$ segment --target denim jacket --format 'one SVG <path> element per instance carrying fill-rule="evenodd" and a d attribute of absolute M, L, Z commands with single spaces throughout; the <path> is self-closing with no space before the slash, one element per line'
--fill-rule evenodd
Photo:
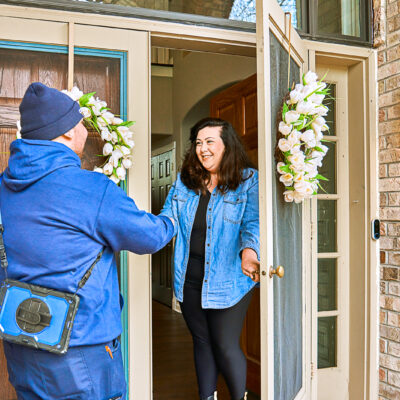
<path fill-rule="evenodd" d="M 212 193 L 209 201 L 207 213 L 207 230 L 205 248 L 205 271 L 202 289 L 202 307 L 216 309 L 228 308 L 235 304 L 256 285 L 251 279 L 243 274 L 241 268 L 241 253 L 244 248 L 251 248 L 256 252 L 259 260 L 259 217 L 258 194 L 258 172 L 253 169 L 245 169 L 244 174 L 244 180 L 235 191 L 229 191 L 223 195 L 216 187 Z M 189 255 L 191 232 L 199 201 L 200 195 L 184 186 L 179 175 L 172 187 L 160 214 L 173 218 L 175 222 L 175 233 L 176 237 L 174 259 L 174 291 L 178 301 L 183 302 L 183 290 Z"/>

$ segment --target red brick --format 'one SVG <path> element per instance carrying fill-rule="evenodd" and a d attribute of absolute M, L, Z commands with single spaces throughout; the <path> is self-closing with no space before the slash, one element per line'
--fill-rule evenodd
<path fill-rule="evenodd" d="M 379 176 L 380 178 L 384 178 L 388 176 L 387 169 L 387 164 L 383 164 L 379 165 Z"/>
<path fill-rule="evenodd" d="M 388 285 L 388 293 L 394 295 L 399 296 L 400 294 L 400 283 L 396 282 L 389 282 Z"/>
<path fill-rule="evenodd" d="M 400 359 L 396 357 L 389 355 L 384 354 L 380 354 L 380 363 L 382 367 L 388 368 L 394 371 L 400 371 Z"/>
<path fill-rule="evenodd" d="M 396 60 L 396 61 L 384 65 L 378 68 L 378 80 L 384 79 L 393 75 L 397 74 L 400 69 L 400 60 Z"/>
<path fill-rule="evenodd" d="M 400 207 L 382 207 L 380 210 L 380 216 L 382 220 L 395 221 L 400 221 Z"/>
<path fill-rule="evenodd" d="M 395 163 L 393 164 L 389 164 L 388 169 L 388 175 L 391 177 L 400 176 L 400 163 Z"/>
<path fill-rule="evenodd" d="M 386 382 L 387 380 L 387 370 L 380 368 L 379 369 L 379 380 L 382 382 Z"/>
<path fill-rule="evenodd" d="M 396 387 L 400 387 L 400 375 L 399 373 L 391 372 L 393 371 L 388 371 L 387 379 L 389 384 L 390 384 Z"/>
<path fill-rule="evenodd" d="M 400 266 L 400 252 L 388 252 L 388 264 L 396 266 Z"/>
<path fill-rule="evenodd" d="M 388 312 L 387 315 L 387 324 L 394 327 L 400 327 L 400 318 L 399 320 L 400 315 L 398 313 L 392 312 Z"/>
<path fill-rule="evenodd" d="M 387 349 L 386 351 L 390 354 L 395 356 L 398 357 L 400 356 L 400 344 L 395 342 L 387 342 Z"/>
<path fill-rule="evenodd" d="M 379 188 L 381 192 L 398 191 L 400 191 L 400 180 L 399 176 L 394 178 L 388 178 L 380 179 L 379 182 Z"/>
<path fill-rule="evenodd" d="M 391 400 L 400 400 L 400 390 L 394 387 L 388 385 L 382 382 L 379 385 L 379 394 L 383 396 L 384 396 L 385 399 L 384 400 L 390 399 Z"/>
<path fill-rule="evenodd" d="M 400 236 L 400 224 L 398 223 L 388 223 L 387 226 L 387 234 L 390 236 Z"/>
<path fill-rule="evenodd" d="M 400 132 L 400 120 L 392 120 L 394 121 L 389 121 L 380 123 L 379 126 L 379 134 L 382 135 L 395 134 Z M 392 141 L 396 141 L 396 138 L 393 138 Z M 397 146 L 392 146 L 395 147 Z"/>
<path fill-rule="evenodd" d="M 396 206 L 400 205 L 400 193 L 398 192 L 394 192 L 396 193 L 388 193 L 388 205 L 391 206 Z"/>
<path fill-rule="evenodd" d="M 398 104 L 394 106 L 388 108 L 387 113 L 387 118 L 390 119 L 400 118 L 400 104 Z M 400 45 L 399 47 L 399 55 L 400 53 Z"/>
<path fill-rule="evenodd" d="M 400 75 L 396 75 L 398 76 L 388 77 L 390 78 L 386 79 L 384 84 L 385 90 L 390 91 L 397 89 L 400 87 Z"/>
<path fill-rule="evenodd" d="M 387 36 L 387 47 L 390 47 L 394 45 L 398 45 L 400 42 L 400 32 L 392 32 L 394 33 L 389 33 Z"/>
<path fill-rule="evenodd" d="M 399 29 L 400 27 L 400 15 L 397 15 L 387 20 L 387 28 L 388 32 L 393 32 Z"/>
<path fill-rule="evenodd" d="M 384 251 L 380 251 L 380 261 L 381 263 L 385 263 L 386 261 L 386 253 Z"/>
<path fill-rule="evenodd" d="M 386 353 L 387 351 L 387 343 L 388 343 L 387 341 L 383 339 L 379 339 L 379 344 L 380 352 L 382 353 Z"/>

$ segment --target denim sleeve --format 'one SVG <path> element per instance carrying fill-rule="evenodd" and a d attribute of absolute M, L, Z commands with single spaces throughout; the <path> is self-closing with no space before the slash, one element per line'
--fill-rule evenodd
<path fill-rule="evenodd" d="M 174 220 L 174 231 L 173 235 L 175 236 L 177 234 L 179 221 L 178 220 L 176 201 L 173 201 L 174 193 L 175 195 L 176 181 L 172 186 L 169 192 L 163 207 L 159 215 L 164 216 L 170 218 Z"/>
<path fill-rule="evenodd" d="M 256 173 L 253 179 L 247 192 L 247 202 L 245 208 L 244 213 L 241 224 L 240 231 L 240 255 L 245 248 L 253 249 L 256 252 L 258 260 L 260 260 L 260 243 L 259 220 L 259 208 L 258 185 L 258 174 Z"/>
<path fill-rule="evenodd" d="M 155 253 L 166 245 L 172 239 L 174 232 L 174 225 L 168 217 L 162 216 L 157 216 L 138 209 L 134 201 L 119 187 L 110 181 L 105 192 L 102 203 L 100 207 L 94 231 L 94 236 L 101 242 L 111 247 L 114 251 L 127 250 L 139 254 Z"/>

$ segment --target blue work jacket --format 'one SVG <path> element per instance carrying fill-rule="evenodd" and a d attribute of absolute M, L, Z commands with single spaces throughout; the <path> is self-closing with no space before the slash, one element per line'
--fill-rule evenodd
<path fill-rule="evenodd" d="M 246 169 L 243 174 L 244 179 L 237 189 L 223 194 L 216 188 L 212 192 L 208 205 L 207 214 L 207 228 L 205 248 L 205 271 L 202 288 L 202 308 L 220 309 L 230 307 L 235 304 L 256 285 L 250 278 L 243 274 L 241 267 L 241 253 L 243 249 L 250 248 L 254 250 L 259 258 L 259 217 L 258 194 L 258 172 L 253 169 Z M 191 233 L 199 201 L 200 194 L 187 188 L 182 182 L 179 174 L 177 179 L 170 191 L 160 215 L 171 217 L 175 220 L 175 232 L 176 238 L 174 258 L 174 291 L 178 301 L 183 302 L 183 289 L 189 256 Z"/>
<path fill-rule="evenodd" d="M 0 190 L 0 205 L 4 228 L 4 241 L 9 264 L 8 277 L 21 281 L 72 293 L 76 291 L 78 284 L 101 250 L 105 249 L 103 255 L 94 268 L 85 286 L 77 292 L 81 300 L 71 334 L 70 346 L 93 345 L 107 342 L 121 335 L 120 299 L 116 260 L 114 253 L 125 249 L 140 254 L 157 252 L 172 239 L 174 228 L 169 218 L 155 216 L 139 209 L 131 198 L 120 188 L 103 174 L 81 169 L 80 159 L 73 151 L 63 144 L 47 140 L 31 140 L 19 139 L 11 143 L 9 164 L 3 175 Z M 0 284 L 4 277 L 4 272 L 0 267 Z"/>

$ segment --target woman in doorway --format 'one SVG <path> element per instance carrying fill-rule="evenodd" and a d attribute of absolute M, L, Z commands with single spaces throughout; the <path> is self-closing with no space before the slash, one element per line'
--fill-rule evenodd
<path fill-rule="evenodd" d="M 240 141 L 231 124 L 220 119 L 207 118 L 198 122 L 191 130 L 191 145 L 185 156 L 180 174 L 171 189 L 161 214 L 168 216 L 175 221 L 176 238 L 174 261 L 174 292 L 181 306 L 182 313 L 193 338 L 195 365 L 199 389 L 200 399 L 212 400 L 216 390 L 218 373 L 222 372 L 233 400 L 245 399 L 246 374 L 247 366 L 239 341 L 244 320 L 251 298 L 253 288 L 259 280 L 259 224 L 258 201 L 258 173 L 252 166 Z"/>

